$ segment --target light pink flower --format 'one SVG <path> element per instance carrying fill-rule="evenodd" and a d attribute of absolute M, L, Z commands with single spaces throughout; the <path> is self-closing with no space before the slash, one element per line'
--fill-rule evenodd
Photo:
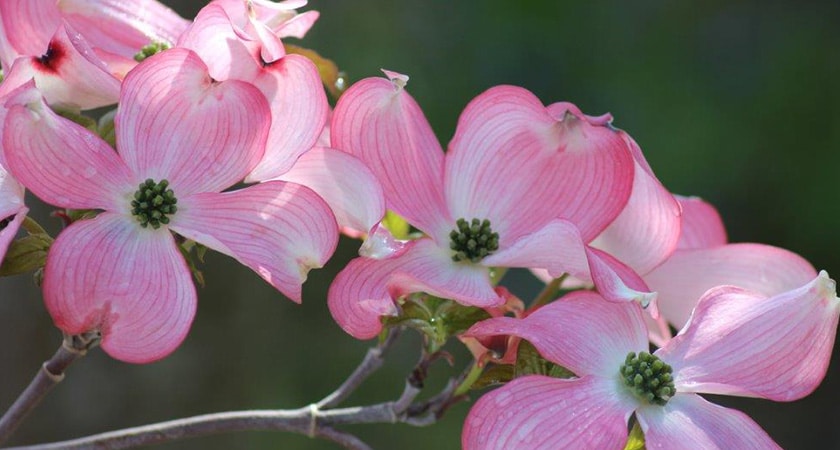
<path fill-rule="evenodd" d="M 0 164 L 0 262 L 1 264 L 9 246 L 16 235 L 28 211 L 24 203 L 24 189 Z"/>
<path fill-rule="evenodd" d="M 668 323 L 679 329 L 683 327 L 700 297 L 709 289 L 722 285 L 731 285 L 755 291 L 767 296 L 772 296 L 801 286 L 816 277 L 817 272 L 812 265 L 800 256 L 787 250 L 763 244 L 749 243 L 728 244 L 725 228 L 719 214 L 711 205 L 696 197 L 671 196 L 661 185 L 648 183 L 643 195 L 638 195 L 639 173 L 637 169 L 633 195 L 624 212 L 591 244 L 617 257 L 640 274 L 651 291 L 655 291 L 661 316 L 659 321 L 649 320 L 652 341 L 661 346 L 671 337 Z M 676 225 L 665 211 L 673 210 L 670 202 L 679 202 L 680 215 Z M 534 270 L 535 275 L 547 283 L 552 277 L 543 270 Z"/>
<path fill-rule="evenodd" d="M 194 22 L 178 41 L 178 46 L 192 49 L 201 56 L 210 69 L 211 76 L 217 80 L 236 79 L 254 84 L 265 96 L 270 106 L 272 120 L 263 158 L 246 177 L 246 181 L 285 180 L 304 185 L 316 191 L 334 210 L 340 226 L 367 232 L 381 219 L 385 211 L 382 190 L 372 172 L 357 158 L 349 154 L 325 147 L 314 148 L 328 118 L 329 106 L 317 67 L 308 59 L 300 55 L 287 54 L 278 36 L 264 24 L 249 15 L 243 6 L 244 2 L 213 2 L 199 12 Z M 254 7 L 275 7 L 287 12 L 293 7 L 299 7 L 300 1 Z"/>
<path fill-rule="evenodd" d="M 658 293 L 662 317 L 679 329 L 686 323 L 699 298 L 710 288 L 720 285 L 732 285 L 771 296 L 793 289 L 816 277 L 817 273 L 813 266 L 801 256 L 782 248 L 756 243 L 728 243 L 723 223 L 717 211 L 709 204 L 698 198 L 677 197 L 683 209 L 682 230 L 676 251 L 664 262 L 649 272 L 640 272 L 650 287 Z"/>
<path fill-rule="evenodd" d="M 496 318 L 477 323 L 465 335 L 479 337 L 502 334 L 518 336 L 531 342 L 545 358 L 574 372 L 578 378 L 564 379 L 527 375 L 483 396 L 469 412 L 462 435 L 462 446 L 467 450 L 509 449 L 622 448 L 627 438 L 627 421 L 634 412 L 644 433 L 647 448 L 779 448 L 759 426 L 743 413 L 706 402 L 698 393 L 759 397 L 779 401 L 792 401 L 810 394 L 825 376 L 835 338 L 840 306 L 834 283 L 824 272 L 805 285 L 772 297 L 726 285 L 706 292 L 685 328 L 654 355 L 640 356 L 649 349 L 644 318 L 636 304 L 607 302 L 588 291 L 575 292 L 540 309 L 524 319 Z M 651 372 L 642 376 L 638 360 L 649 360 Z M 627 384 L 627 379 L 644 387 L 637 389 Z M 656 390 L 646 383 L 659 380 Z"/>
<path fill-rule="evenodd" d="M 185 49 L 175 49 L 153 56 L 133 70 L 125 79 L 115 123 L 119 154 L 91 132 L 54 114 L 31 84 L 12 94 L 8 101 L 3 146 L 10 171 L 35 194 L 51 204 L 67 208 L 104 210 L 95 219 L 78 221 L 59 235 L 48 255 L 43 288 L 46 305 L 58 327 L 70 334 L 100 330 L 103 349 L 115 358 L 131 362 L 148 362 L 164 357 L 179 345 L 188 331 L 197 303 L 191 276 L 170 230 L 237 259 L 294 301 L 300 301 L 301 286 L 309 269 L 322 266 L 332 253 L 337 242 L 337 224 L 327 205 L 311 190 L 292 183 L 272 182 L 222 193 L 247 175 L 262 157 L 270 116 L 264 96 L 253 86 L 236 80 L 214 82 L 199 57 Z"/>
<path fill-rule="evenodd" d="M 64 24 L 73 29 L 83 31 L 84 37 L 99 58 L 112 66 L 135 65 L 134 56 L 146 45 L 153 41 L 173 44 L 190 23 L 156 0 L 5 0 L 0 3 L 0 63 L 7 72 L 13 61 L 20 56 L 40 56 L 46 54 L 48 46 L 57 30 Z"/>
<path fill-rule="evenodd" d="M 619 133 L 608 126 L 610 117 L 588 118 L 570 103 L 558 103 L 545 107 L 531 92 L 512 86 L 495 87 L 475 98 L 463 112 L 448 152 L 443 152 L 417 103 L 404 89 L 408 77 L 385 70 L 390 80 L 370 77 L 355 84 L 342 96 L 334 111 L 331 126 L 333 146 L 357 156 L 371 168 L 383 185 L 387 206 L 425 233 L 427 237 L 394 246 L 392 255 L 386 259 L 360 258 L 352 261 L 335 279 L 328 296 L 331 313 L 343 329 L 357 338 L 373 338 L 381 329 L 380 316 L 396 313 L 393 300 L 406 293 L 422 291 L 469 305 L 487 307 L 502 304 L 489 280 L 488 267 L 544 267 L 556 274 L 567 272 L 594 282 L 611 299 L 646 298 L 644 283 L 624 265 L 608 255 L 586 245 L 617 216 L 629 198 L 633 174 L 633 156 Z M 470 251 L 466 246 L 471 233 L 476 241 L 484 234 L 488 243 Z M 452 249 L 451 245 L 464 235 L 464 248 Z M 388 253 L 375 248 L 368 253 L 381 257 Z"/>
<path fill-rule="evenodd" d="M 292 37 L 302 39 L 315 23 L 320 15 L 317 11 L 310 10 L 299 14 L 296 9 L 301 8 L 307 4 L 307 0 L 289 0 L 277 2 L 270 0 L 251 0 L 249 5 L 243 0 L 214 0 L 210 3 L 223 7 L 229 16 L 238 18 L 236 24 L 244 30 L 247 26 L 247 17 L 249 16 L 264 26 L 279 38 Z"/>

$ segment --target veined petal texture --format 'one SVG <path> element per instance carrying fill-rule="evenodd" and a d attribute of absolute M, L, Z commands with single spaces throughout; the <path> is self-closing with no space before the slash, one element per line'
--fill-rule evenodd
<path fill-rule="evenodd" d="M 803 397 L 815 390 L 825 375 L 831 355 L 840 313 L 840 300 L 836 296 L 835 283 L 822 271 L 815 279 L 801 287 L 769 297 L 739 288 L 725 286 L 711 289 L 701 299 L 684 329 L 656 354 L 673 367 L 676 392 L 696 392 L 768 398 L 777 401 L 792 401 Z"/>
<path fill-rule="evenodd" d="M 579 376 L 592 375 L 609 378 L 616 374 L 629 352 L 648 351 L 646 329 L 640 309 L 637 304 L 609 302 L 592 291 L 578 291 L 567 295 L 538 309 L 523 319 L 505 317 L 493 318 L 477 323 L 466 332 L 466 336 L 479 337 L 499 335 L 513 335 L 527 340 L 535 346 L 543 357 L 570 370 Z"/>
<path fill-rule="evenodd" d="M 611 449 L 620 450 L 628 439 L 627 422 L 636 402 L 616 390 L 615 381 L 592 376 L 575 379 L 560 379 L 543 376 L 526 376 L 517 379 L 496 390 L 482 396 L 472 408 L 466 419 L 462 435 L 462 445 L 465 450 L 551 450 L 571 448 Z"/>
<path fill-rule="evenodd" d="M 71 121 L 60 117 L 51 110 L 33 84 L 28 83 L 9 95 L 5 104 L 7 111 L 4 123 L 3 148 L 9 171 L 25 186 L 42 199 L 51 204 L 62 207 L 80 209 L 102 209 L 127 212 L 135 181 L 128 168 L 108 144 L 90 131 Z"/>
<path fill-rule="evenodd" d="M 101 346 L 106 353 L 119 360 L 135 363 L 146 363 L 165 357 L 177 348 L 186 336 L 196 311 L 196 294 L 189 270 L 171 235 L 166 229 L 154 230 L 139 227 L 131 218 L 115 213 L 105 212 L 93 219 L 78 221 L 63 231 L 50 249 L 44 274 L 43 288 L 45 303 L 57 327 L 67 334 L 77 334 L 99 330 L 102 335 Z"/>
<path fill-rule="evenodd" d="M 447 215 L 442 186 L 444 154 L 430 126 L 418 104 L 405 90 L 406 77 L 389 72 L 392 81 L 384 78 L 367 78 L 356 83 L 344 93 L 335 108 L 330 127 L 332 147 L 355 155 L 369 167 L 381 182 L 388 207 L 437 240 L 443 242 L 456 221 Z"/>
<path fill-rule="evenodd" d="M 338 230 L 334 216 L 325 202 L 310 189 L 293 183 L 272 181 L 225 193 L 203 193 L 179 199 L 179 208 L 170 225 L 175 232 L 234 258 L 251 269 L 293 301 L 301 302 L 301 287 L 310 269 L 322 267 L 333 253 L 337 244 Z"/>
<path fill-rule="evenodd" d="M 129 73 L 125 80 L 115 121 L 118 151 L 127 164 L 134 172 L 155 180 L 167 179 L 176 195 L 180 197 L 202 192 L 219 192 L 242 180 L 262 158 L 271 117 L 266 99 L 255 86 L 235 80 L 217 82 L 211 79 L 206 66 L 196 54 L 186 49 L 175 48 L 148 58 Z"/>

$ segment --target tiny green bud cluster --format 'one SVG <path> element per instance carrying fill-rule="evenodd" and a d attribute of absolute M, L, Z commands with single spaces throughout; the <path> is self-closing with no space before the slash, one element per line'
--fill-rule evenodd
<path fill-rule="evenodd" d="M 457 220 L 457 229 L 450 231 L 450 248 L 455 252 L 452 258 L 455 262 L 465 261 L 478 262 L 498 249 L 499 237 L 498 233 L 493 232 L 490 225 L 490 221 L 486 219 L 482 221 L 474 217 L 470 223 L 462 218 Z"/>
<path fill-rule="evenodd" d="M 148 179 L 139 185 L 139 189 L 134 193 L 134 199 L 131 203 L 132 209 L 132 214 L 136 216 L 141 226 L 145 228 L 150 225 L 156 230 L 163 224 L 168 224 L 170 221 L 169 216 L 177 212 L 177 200 L 172 189 L 167 189 L 169 184 L 167 180 L 162 180 L 158 183 L 151 179 Z"/>
<path fill-rule="evenodd" d="M 620 372 L 625 384 L 639 397 L 651 404 L 664 405 L 676 392 L 673 379 L 671 366 L 665 363 L 656 356 L 646 352 L 640 352 L 637 357 L 636 352 L 630 352 L 621 367 Z"/>
<path fill-rule="evenodd" d="M 164 42 L 157 41 L 153 41 L 150 43 L 143 47 L 134 57 L 135 61 L 141 62 L 147 58 L 170 48 L 170 45 Z"/>

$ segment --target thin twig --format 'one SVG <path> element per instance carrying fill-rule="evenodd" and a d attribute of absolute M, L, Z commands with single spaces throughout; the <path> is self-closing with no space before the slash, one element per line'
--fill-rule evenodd
<path fill-rule="evenodd" d="M 65 336 L 60 347 L 49 361 L 44 362 L 30 383 L 13 404 L 0 419 L 0 444 L 9 439 L 20 424 L 24 421 L 27 416 L 54 387 L 63 380 L 65 371 L 73 362 L 86 354 L 87 350 L 98 343 L 98 334 L 92 333 L 78 336 Z"/>
<path fill-rule="evenodd" d="M 316 404 L 318 409 L 326 409 L 334 407 L 338 405 L 349 397 L 365 380 L 382 366 L 387 353 L 396 341 L 400 333 L 400 328 L 392 328 L 383 342 L 376 346 L 369 349 L 366 354 L 363 360 L 350 376 L 334 391 Z"/>
<path fill-rule="evenodd" d="M 555 299 L 555 297 L 559 294 L 559 290 L 563 282 L 568 276 L 568 274 L 564 274 L 559 277 L 554 279 L 545 286 L 545 287 L 534 300 L 528 308 L 532 310 L 544 305 Z"/>

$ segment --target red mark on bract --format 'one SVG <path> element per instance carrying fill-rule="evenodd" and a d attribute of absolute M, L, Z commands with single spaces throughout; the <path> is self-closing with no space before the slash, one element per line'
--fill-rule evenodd
<path fill-rule="evenodd" d="M 34 58 L 35 67 L 45 72 L 52 73 L 57 73 L 62 60 L 66 57 L 66 51 L 63 45 L 54 40 L 49 43 L 46 53 L 39 57 Z"/>

